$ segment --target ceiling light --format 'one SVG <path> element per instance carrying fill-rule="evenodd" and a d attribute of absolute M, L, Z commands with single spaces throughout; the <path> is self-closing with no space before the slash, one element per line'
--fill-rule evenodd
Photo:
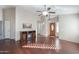
<path fill-rule="evenodd" d="M 43 11 L 42 14 L 46 16 L 47 14 L 48 16 L 48 12 L 47 11 Z"/>

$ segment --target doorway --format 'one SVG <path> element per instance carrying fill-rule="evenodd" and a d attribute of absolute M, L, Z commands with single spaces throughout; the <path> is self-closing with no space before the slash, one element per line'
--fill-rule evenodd
<path fill-rule="evenodd" d="M 3 23 L 4 22 L 0 21 L 0 39 L 4 38 L 3 37 Z"/>
<path fill-rule="evenodd" d="M 55 23 L 50 23 L 50 35 L 51 37 L 55 37 L 56 35 L 56 23 L 54 22 Z"/>
<path fill-rule="evenodd" d="M 10 38 L 11 37 L 10 34 L 11 33 L 10 30 L 10 20 L 5 20 L 5 38 Z"/>

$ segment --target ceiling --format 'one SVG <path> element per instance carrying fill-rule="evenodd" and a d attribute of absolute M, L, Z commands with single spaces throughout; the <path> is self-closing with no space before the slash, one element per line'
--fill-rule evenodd
<path fill-rule="evenodd" d="M 56 11 L 57 14 L 64 14 L 75 13 L 79 13 L 79 5 L 47 5 L 47 7 L 51 7 L 51 11 Z M 20 7 L 24 7 L 23 8 L 32 12 L 34 12 L 39 11 L 44 9 L 44 5 L 20 5 Z"/>
<path fill-rule="evenodd" d="M 75 13 L 79 13 L 79 5 L 47 5 L 47 7 L 51 7 L 51 11 L 56 11 L 57 14 L 64 14 Z M 0 5 L 0 8 L 13 7 L 21 7 L 31 12 L 34 12 L 38 14 L 36 11 L 39 11 L 44 9 L 44 6 L 42 5 Z"/>

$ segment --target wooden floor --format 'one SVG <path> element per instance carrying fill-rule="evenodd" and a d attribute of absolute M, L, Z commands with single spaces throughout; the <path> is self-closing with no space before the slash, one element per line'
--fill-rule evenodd
<path fill-rule="evenodd" d="M 5 40 L 0 40 L 0 53 L 3 54 L 78 54 L 79 52 L 79 44 L 77 43 L 75 43 L 63 40 L 60 40 L 60 44 L 61 48 L 60 50 L 50 49 L 46 49 L 32 48 L 21 48 L 19 44 L 16 42 L 14 41 L 16 40 L 8 39 L 3 39 Z M 55 44 L 56 40 L 57 39 L 51 38 L 47 38 L 41 37 L 43 38 L 38 38 L 38 42 L 36 42 L 42 44 L 43 43 L 48 44 L 46 43 L 50 44 L 53 43 L 51 44 Z M 52 40 L 52 41 L 51 42 L 51 40 Z"/>

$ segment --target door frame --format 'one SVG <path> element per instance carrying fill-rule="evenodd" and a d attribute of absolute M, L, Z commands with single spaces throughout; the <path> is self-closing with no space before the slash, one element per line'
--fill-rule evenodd
<path fill-rule="evenodd" d="M 50 33 L 49 34 L 50 37 L 55 37 L 56 36 L 56 23 L 55 22 L 53 22 L 49 24 L 49 31 Z M 54 28 L 53 28 L 53 31 L 51 29 L 52 24 L 54 24 Z M 54 31 L 54 32 L 53 31 Z"/>

